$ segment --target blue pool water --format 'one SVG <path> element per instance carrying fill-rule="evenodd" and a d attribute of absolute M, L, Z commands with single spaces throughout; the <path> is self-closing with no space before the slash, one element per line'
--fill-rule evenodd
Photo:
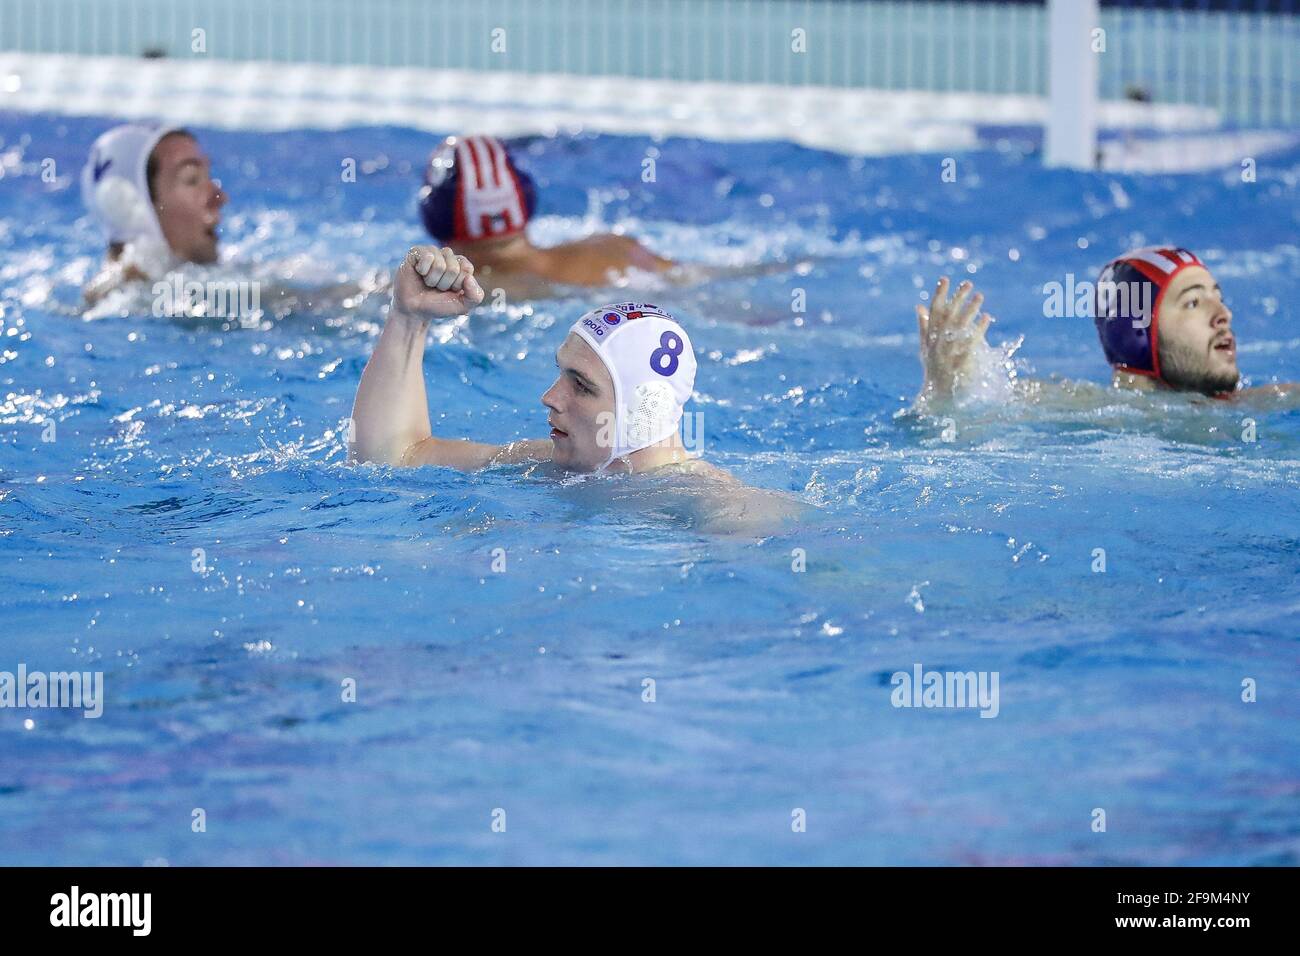
<path fill-rule="evenodd" d="M 0 114 L 0 604 L 0 670 L 103 670 L 107 701 L 100 720 L 58 710 L 0 710 L 0 863 L 200 864 L 477 863 L 1295 864 L 1299 862 L 1300 412 L 1078 389 L 1031 403 L 958 412 L 950 443 L 939 421 L 902 414 L 919 382 L 912 304 L 939 274 L 973 268 L 1003 340 L 1024 335 L 1023 373 L 1102 384 L 1107 378 L 1090 320 L 1042 317 L 1043 282 L 1090 279 L 1110 253 L 1143 242 L 1175 239 L 1199 251 L 1226 287 L 1251 384 L 1300 379 L 1299 151 L 1260 159 L 1256 184 L 1227 173 L 1143 178 L 1044 171 L 1020 131 L 986 131 L 985 148 L 959 157 L 957 183 L 941 183 L 938 155 L 861 160 L 790 146 L 588 136 L 532 141 L 521 154 L 543 188 L 542 241 L 622 226 L 671 257 L 726 265 L 806 258 L 812 268 L 654 293 L 687 322 L 700 355 L 697 397 L 709 460 L 811 506 L 801 526 L 763 539 L 710 535 L 657 509 L 634 478 L 552 482 L 507 468 L 478 475 L 348 465 L 339 432 L 382 318 L 382 300 L 293 313 L 256 330 L 150 317 L 148 295 L 80 318 L 76 299 L 103 250 L 80 208 L 74 179 L 91 140 L 109 123 Z M 198 131 L 230 193 L 221 276 L 308 283 L 388 268 L 419 235 L 411 187 L 431 138 L 404 130 L 264 134 Z M 426 356 L 435 433 L 498 440 L 545 433 L 541 395 L 566 324 L 607 292 L 474 315 Z M 924 668 L 999 673 L 1000 713 L 891 707 L 890 674 Z M 641 158 L 658 149 L 657 183 L 640 183 Z M 355 184 L 339 181 L 347 157 L 362 170 Z M 806 290 L 807 314 L 791 314 L 794 289 Z M 194 808 L 206 811 L 206 833 L 191 832 Z M 1258 702 L 1241 701 L 1244 679 L 1256 681 Z"/>

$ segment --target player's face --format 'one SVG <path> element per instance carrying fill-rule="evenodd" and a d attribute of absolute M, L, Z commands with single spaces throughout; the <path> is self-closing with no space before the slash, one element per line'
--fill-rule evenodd
<path fill-rule="evenodd" d="M 1164 379 L 1173 387 L 1210 394 L 1232 391 L 1237 385 L 1240 375 L 1237 364 L 1236 340 L 1231 328 L 1232 312 L 1224 302 L 1220 288 L 1209 271 L 1199 265 L 1180 270 L 1162 296 L 1158 318 L 1158 330 L 1161 370 Z"/>
<path fill-rule="evenodd" d="M 174 132 L 164 137 L 155 148 L 153 156 L 156 167 L 152 182 L 153 200 L 163 235 L 174 254 L 185 261 L 207 263 L 216 262 L 218 242 L 217 232 L 226 198 L 219 185 L 211 178 L 208 159 L 191 136 Z"/>
<path fill-rule="evenodd" d="M 576 471 L 593 471 L 605 463 L 613 446 L 615 434 L 614 421 L 615 398 L 612 379 L 602 361 L 581 337 L 570 333 L 555 355 L 560 374 L 556 381 L 542 396 L 542 402 L 549 410 L 548 420 L 552 427 L 553 459 L 560 466 Z"/>

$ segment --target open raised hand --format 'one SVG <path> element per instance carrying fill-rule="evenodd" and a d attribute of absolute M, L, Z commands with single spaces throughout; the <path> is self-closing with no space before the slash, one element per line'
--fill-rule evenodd
<path fill-rule="evenodd" d="M 949 401 L 977 375 L 980 352 L 990 348 L 985 340 L 985 333 L 993 318 L 986 313 L 980 313 L 984 295 L 973 292 L 973 283 L 963 280 L 949 299 L 949 278 L 943 277 L 938 282 L 929 308 L 921 304 L 916 307 L 920 337 L 920 353 L 924 371 L 924 380 L 920 398 Z"/>

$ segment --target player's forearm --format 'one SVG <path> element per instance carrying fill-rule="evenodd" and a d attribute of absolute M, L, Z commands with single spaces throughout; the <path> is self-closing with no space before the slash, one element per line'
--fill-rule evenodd
<path fill-rule="evenodd" d="M 93 307 L 110 293 L 130 282 L 147 281 L 149 277 L 132 265 L 115 262 L 107 266 L 93 278 L 83 291 L 83 297 L 87 307 Z"/>
<path fill-rule="evenodd" d="M 1300 383 L 1273 383 L 1265 385 L 1246 388 L 1232 394 L 1234 399 L 1258 406 L 1281 408 L 1291 408 L 1300 406 Z"/>
<path fill-rule="evenodd" d="M 120 285 L 121 279 L 120 274 L 112 274 L 105 272 L 96 276 L 83 290 L 83 299 L 87 307 L 94 307 L 106 296 Z"/>
<path fill-rule="evenodd" d="M 393 309 L 360 381 L 352 415 L 352 457 L 356 460 L 399 465 L 405 453 L 418 443 L 430 437 L 431 431 L 422 364 L 429 322 L 411 318 Z"/>
<path fill-rule="evenodd" d="M 470 441 L 441 439 L 431 436 L 410 447 L 398 464 L 410 466 L 435 465 L 454 468 L 463 471 L 473 471 L 493 466 L 550 460 L 553 447 L 550 440 L 521 440 L 502 445 L 489 444 Z"/>
<path fill-rule="evenodd" d="M 368 296 L 375 294 L 386 294 L 391 289 L 391 277 L 386 273 L 373 271 L 359 280 L 351 280 L 316 286 L 301 286 L 289 284 L 263 284 L 261 291 L 261 300 L 293 309 L 299 306 L 309 309 L 324 310 L 335 310 L 354 307 Z"/>

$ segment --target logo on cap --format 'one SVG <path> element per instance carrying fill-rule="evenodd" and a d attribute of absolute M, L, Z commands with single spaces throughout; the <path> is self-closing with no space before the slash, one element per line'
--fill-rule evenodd
<path fill-rule="evenodd" d="M 630 321 L 650 315 L 671 319 L 670 315 L 658 306 L 650 303 L 627 302 L 612 306 L 621 312 L 626 319 Z"/>

